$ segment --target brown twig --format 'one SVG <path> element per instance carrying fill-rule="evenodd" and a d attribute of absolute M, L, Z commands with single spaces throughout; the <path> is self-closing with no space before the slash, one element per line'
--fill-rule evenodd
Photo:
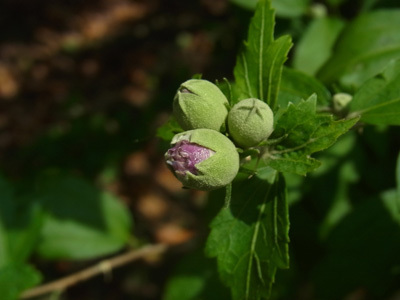
<path fill-rule="evenodd" d="M 88 268 L 63 278 L 33 288 L 23 292 L 20 298 L 25 299 L 34 297 L 57 291 L 64 291 L 69 287 L 103 273 L 108 273 L 113 269 L 144 257 L 156 256 L 166 251 L 167 246 L 162 244 L 158 244 L 154 245 L 148 245 L 138 249 L 127 252 L 109 259 L 104 260 Z"/>

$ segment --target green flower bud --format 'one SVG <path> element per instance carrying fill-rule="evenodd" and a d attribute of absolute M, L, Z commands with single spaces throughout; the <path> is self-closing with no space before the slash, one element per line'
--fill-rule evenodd
<path fill-rule="evenodd" d="M 183 83 L 178 90 L 173 102 L 173 113 L 178 123 L 185 130 L 189 130 L 201 128 L 206 128 L 218 131 L 225 130 L 225 122 L 228 112 L 228 102 L 225 96 L 217 86 L 206 80 L 192 79 Z"/>
<path fill-rule="evenodd" d="M 228 115 L 228 127 L 229 133 L 237 145 L 243 148 L 247 148 L 258 145 L 261 142 L 269 137 L 273 130 L 273 113 L 269 106 L 263 101 L 253 98 L 242 100 L 233 106 Z"/>
<path fill-rule="evenodd" d="M 352 95 L 345 93 L 338 93 L 333 96 L 333 100 L 334 108 L 336 111 L 342 111 L 352 100 Z"/>
<path fill-rule="evenodd" d="M 182 182 L 185 187 L 207 191 L 213 190 L 227 185 L 234 179 L 238 172 L 239 168 L 239 155 L 234 144 L 226 136 L 219 132 L 209 129 L 195 129 L 175 135 L 171 143 L 172 147 L 166 152 L 165 157 L 168 166 L 178 179 Z"/>

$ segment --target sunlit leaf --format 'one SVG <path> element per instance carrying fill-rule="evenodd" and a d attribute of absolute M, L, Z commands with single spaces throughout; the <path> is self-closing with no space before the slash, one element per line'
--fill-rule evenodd
<path fill-rule="evenodd" d="M 396 9 L 376 11 L 361 15 L 344 28 L 333 50 L 333 55 L 321 69 L 318 73 L 319 78 L 324 82 L 329 83 L 339 81 L 345 86 L 353 89 L 357 88 L 368 79 L 380 73 L 391 60 L 400 58 L 400 37 L 399 33 L 400 23 L 400 10 Z"/>
<path fill-rule="evenodd" d="M 332 54 L 332 48 L 338 36 L 345 24 L 343 20 L 336 18 L 317 18 L 312 21 L 302 36 L 296 47 L 293 59 L 293 64 L 294 68 L 298 69 L 310 75 L 315 75 L 319 69 L 329 58 Z"/>
<path fill-rule="evenodd" d="M 234 103 L 247 98 L 255 98 L 260 99 L 268 103 L 271 108 L 274 108 L 277 100 L 283 64 L 287 58 L 287 54 L 292 45 L 290 36 L 283 36 L 275 40 L 273 36 L 274 30 L 274 12 L 271 8 L 268 0 L 260 0 L 249 27 L 248 38 L 244 45 L 243 49 L 239 52 L 236 65 L 234 71 L 235 82 L 233 86 L 233 97 L 232 102 Z"/>
<path fill-rule="evenodd" d="M 321 163 L 309 156 L 312 154 L 325 149 L 332 145 L 338 137 L 346 132 L 358 121 L 358 117 L 350 119 L 335 121 L 332 115 L 327 114 L 316 113 L 316 96 L 314 95 L 307 100 L 301 102 L 296 105 L 290 104 L 285 112 L 279 118 L 275 126 L 275 130 L 271 138 L 280 138 L 283 140 L 276 146 L 271 148 L 264 156 L 265 162 L 270 166 L 278 171 L 295 173 L 300 175 L 304 175 L 318 167 Z"/>
<path fill-rule="evenodd" d="M 361 121 L 371 124 L 400 125 L 400 60 L 391 62 L 383 73 L 365 82 L 355 95 L 350 105 L 350 110 L 356 114 L 361 114 Z"/>

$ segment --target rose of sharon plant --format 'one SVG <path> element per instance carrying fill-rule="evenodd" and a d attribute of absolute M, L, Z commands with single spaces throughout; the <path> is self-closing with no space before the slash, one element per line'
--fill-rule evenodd
<path fill-rule="evenodd" d="M 206 128 L 218 131 L 224 131 L 225 127 L 225 122 L 228 112 L 228 102 L 225 96 L 217 86 L 206 80 L 196 79 L 192 79 L 182 83 L 175 96 L 173 103 L 173 113 L 179 125 L 185 130 L 189 130 L 201 128 Z"/>
<path fill-rule="evenodd" d="M 232 138 L 237 145 L 243 148 L 247 148 L 255 146 L 269 137 L 273 130 L 273 113 L 268 104 L 258 99 L 252 98 L 242 100 L 233 106 L 228 115 L 228 129 Z"/>
<path fill-rule="evenodd" d="M 188 131 L 175 135 L 171 143 L 172 147 L 165 153 L 165 158 L 168 165 L 178 179 L 183 183 L 184 187 L 207 191 L 213 190 L 227 185 L 232 182 L 239 170 L 239 156 L 235 146 L 226 136 L 221 133 L 214 130 L 202 128 Z"/>

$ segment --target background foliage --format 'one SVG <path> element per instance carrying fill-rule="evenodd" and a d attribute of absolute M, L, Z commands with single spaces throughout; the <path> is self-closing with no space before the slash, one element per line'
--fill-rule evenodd
<path fill-rule="evenodd" d="M 0 2 L 0 23 L 4 29 L 0 38 L 0 293 L 5 300 L 16 299 L 21 292 L 41 283 L 59 278 L 88 266 L 96 261 L 148 243 L 166 243 L 172 248 L 164 257 L 141 261 L 114 271 L 111 282 L 100 277 L 70 288 L 61 295 L 43 296 L 65 299 L 221 299 L 242 298 L 243 285 L 250 291 L 249 299 L 256 299 L 266 294 L 275 276 L 271 299 L 396 299 L 400 292 L 400 133 L 396 125 L 400 125 L 400 35 L 399 31 L 400 7 L 397 1 L 381 0 L 271 1 L 276 13 L 275 33 L 271 28 L 273 21 L 271 10 L 257 11 L 255 19 L 265 20 L 263 47 L 259 47 L 259 26 L 248 28 L 257 1 L 126 1 L 62 2 L 21 0 Z M 290 120 L 307 118 L 300 136 L 289 138 L 280 145 L 279 152 L 295 147 L 294 142 L 310 140 L 309 134 L 323 124 L 332 137 L 279 157 L 273 161 L 263 161 L 284 174 L 265 169 L 249 181 L 239 176 L 233 187 L 230 210 L 223 210 L 224 190 L 207 195 L 183 189 L 164 166 L 162 156 L 168 144 L 155 137 L 157 127 L 167 121 L 176 87 L 197 72 L 210 80 L 226 78 L 235 81 L 232 101 L 247 96 L 269 97 L 279 114 L 275 135 L 290 131 Z M 340 91 L 355 95 L 351 104 L 341 111 L 334 106 L 332 96 Z M 338 117 L 362 115 L 357 125 L 327 150 L 310 155 L 329 146 L 358 120 L 339 121 L 322 113 L 328 111 Z M 244 233 L 229 245 L 223 243 L 227 226 Z M 260 62 L 266 71 L 261 78 L 274 84 L 266 86 L 257 81 Z M 251 260 L 253 269 L 248 282 L 240 278 Z M 274 66 L 251 51 L 274 57 Z M 236 257 L 244 254 L 245 264 L 234 266 Z M 246 199 L 258 199 L 256 205 L 242 207 Z M 268 237 L 255 244 L 252 237 L 260 235 Z M 265 252 L 270 243 L 277 243 L 272 253 Z M 274 202 L 265 201 L 265 193 L 273 195 Z M 166 137 L 171 131 L 164 128 L 159 135 Z M 246 75 L 252 84 L 248 90 Z M 289 164 L 294 158 L 301 164 Z"/>

